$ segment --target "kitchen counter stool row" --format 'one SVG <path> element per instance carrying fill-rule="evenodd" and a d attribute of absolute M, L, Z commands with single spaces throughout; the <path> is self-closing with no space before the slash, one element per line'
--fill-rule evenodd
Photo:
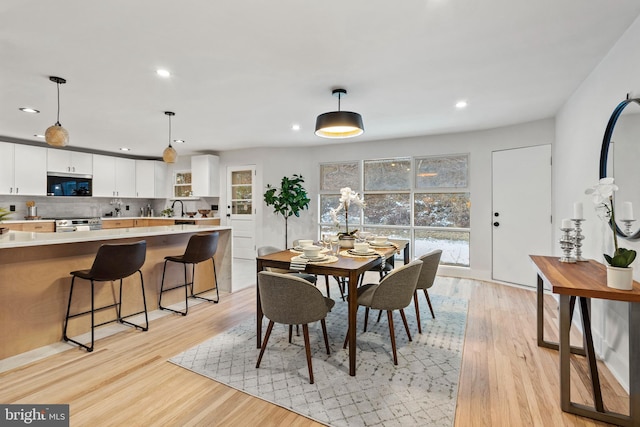
<path fill-rule="evenodd" d="M 90 269 L 71 271 L 72 279 L 64 325 L 63 337 L 65 341 L 72 342 L 85 349 L 89 352 L 93 351 L 95 336 L 94 329 L 107 323 L 118 322 L 132 326 L 147 332 L 149 325 L 143 275 L 141 269 L 146 259 L 146 241 L 142 240 L 134 243 L 114 244 L 105 244 L 100 246 Z M 188 298 L 193 297 L 216 303 L 219 303 L 219 296 L 214 257 L 218 246 L 219 232 L 192 235 L 187 244 L 184 254 L 165 257 L 159 302 L 159 307 L 184 315 L 188 313 Z M 143 305 L 142 310 L 126 315 L 122 314 L 123 279 L 135 274 L 139 274 Z M 91 322 L 91 343 L 87 345 L 68 337 L 67 330 L 70 319 L 85 316 L 90 314 Z M 95 290 L 96 282 L 111 282 L 119 280 L 119 299 L 112 304 L 95 307 Z M 214 282 L 214 287 L 194 293 L 195 271 L 195 265 L 209 259 L 213 262 Z M 91 286 L 90 302 L 90 310 L 71 313 L 75 282 L 77 278 L 82 279 Z M 179 311 L 162 305 L 162 293 L 181 288 L 185 288 L 185 311 Z M 184 264 L 184 283 L 165 288 L 165 273 L 168 261 Z M 111 308 L 115 309 L 116 318 L 101 322 L 96 325 L 96 313 Z M 125 320 L 130 318 L 144 313 L 144 325 Z M 200 296 L 201 294 L 216 290 L 216 299 L 211 299 Z M 191 281 L 188 280 L 187 269 L 187 264 L 192 264 Z"/>

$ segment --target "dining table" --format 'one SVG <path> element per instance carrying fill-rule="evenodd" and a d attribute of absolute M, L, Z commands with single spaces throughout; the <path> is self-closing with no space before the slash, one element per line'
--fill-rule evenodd
<path fill-rule="evenodd" d="M 405 265 L 410 262 L 409 240 L 389 239 L 390 245 L 381 247 L 375 247 L 375 256 L 356 256 L 344 254 L 344 251 L 339 251 L 336 255 L 337 260 L 329 263 L 323 262 L 307 262 L 303 270 L 294 270 L 310 274 L 333 276 L 337 278 L 346 278 L 348 288 L 348 295 L 356 295 L 359 276 L 389 260 L 391 263 L 396 253 L 402 253 Z M 266 269 L 272 268 L 291 270 L 292 258 L 299 256 L 300 252 L 293 249 L 288 249 L 281 251 L 257 257 L 257 273 Z M 358 307 L 357 298 L 348 298 L 348 329 L 349 375 L 356 376 L 356 316 Z M 258 349 L 262 344 L 262 330 L 263 314 L 258 287 L 256 285 L 256 307 L 257 316 L 256 332 Z"/>

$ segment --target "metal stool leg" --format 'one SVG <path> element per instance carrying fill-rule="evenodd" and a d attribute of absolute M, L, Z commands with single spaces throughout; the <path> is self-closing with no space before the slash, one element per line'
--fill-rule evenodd
<path fill-rule="evenodd" d="M 217 274 L 216 270 L 215 261 L 213 257 L 211 258 L 214 277 L 214 287 L 198 292 L 194 294 L 193 289 L 194 284 L 193 283 L 195 280 L 195 276 L 193 275 L 191 284 L 192 288 L 192 292 L 191 296 L 194 298 L 200 299 L 214 303 L 218 303 L 220 299 L 217 278 Z M 213 299 L 200 296 L 202 294 L 210 291 L 214 289 L 216 290 L 216 299 Z M 195 272 L 195 264 L 194 266 L 194 274 Z"/>
<path fill-rule="evenodd" d="M 188 301 L 187 303 L 188 295 L 187 286 L 188 286 L 187 282 L 186 271 L 186 264 L 183 264 L 185 269 L 185 283 L 181 285 L 175 286 L 171 288 L 164 289 L 164 282 L 166 269 L 168 260 L 165 260 L 163 269 L 163 273 L 159 301 L 159 308 L 162 309 L 167 310 L 186 316 L 188 311 Z M 161 302 L 163 293 L 172 290 L 185 286 L 185 305 L 186 303 L 185 311 L 181 311 L 173 309 L 163 306 Z"/>

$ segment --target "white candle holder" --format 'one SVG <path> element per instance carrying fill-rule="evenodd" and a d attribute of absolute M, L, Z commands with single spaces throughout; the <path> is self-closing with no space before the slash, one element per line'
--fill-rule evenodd
<path fill-rule="evenodd" d="M 575 263 L 576 259 L 572 255 L 573 250 L 575 245 L 574 240 L 574 236 L 570 235 L 574 228 L 560 228 L 563 234 L 559 240 L 560 246 L 563 252 L 563 256 L 559 260 L 560 262 L 569 263 Z"/>
<path fill-rule="evenodd" d="M 581 243 L 585 236 L 581 234 L 582 229 L 581 228 L 581 223 L 586 220 L 582 218 L 578 219 L 574 218 L 572 220 L 575 225 L 574 243 L 575 255 L 575 260 L 579 262 L 584 262 L 589 260 L 582 257 L 582 253 L 581 249 L 582 243 Z"/>
<path fill-rule="evenodd" d="M 632 225 L 632 223 L 636 221 L 635 219 L 622 219 L 621 222 L 625 223 L 624 232 L 626 236 L 630 236 L 632 233 L 631 229 Z"/>

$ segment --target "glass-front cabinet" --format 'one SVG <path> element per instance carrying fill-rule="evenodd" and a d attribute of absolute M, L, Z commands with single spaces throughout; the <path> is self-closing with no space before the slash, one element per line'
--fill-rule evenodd
<path fill-rule="evenodd" d="M 174 175 L 173 196 L 175 198 L 187 198 L 193 196 L 192 185 L 192 175 L 191 171 L 176 171 Z"/>

